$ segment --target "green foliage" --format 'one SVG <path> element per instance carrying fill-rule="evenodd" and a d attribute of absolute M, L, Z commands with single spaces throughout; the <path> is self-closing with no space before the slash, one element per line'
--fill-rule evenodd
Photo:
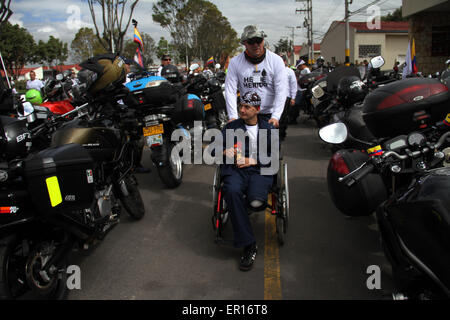
<path fill-rule="evenodd" d="M 233 29 L 227 19 L 213 3 L 205 0 L 159 0 L 153 7 L 153 20 L 169 31 L 173 39 L 174 50 L 176 50 L 181 61 L 185 61 L 187 54 L 192 60 L 196 58 L 205 61 L 213 55 L 216 61 L 224 60 L 239 47 L 239 42 L 236 31 Z"/>
<path fill-rule="evenodd" d="M 276 45 L 275 46 L 275 53 L 279 54 L 282 53 L 290 52 L 292 47 L 292 40 L 284 39 L 280 39 Z"/>
<path fill-rule="evenodd" d="M 24 28 L 17 25 L 13 25 L 6 21 L 0 28 L 0 47 L 7 70 L 14 78 L 18 77 L 20 71 L 26 64 L 34 61 L 35 42 L 31 34 Z"/>
<path fill-rule="evenodd" d="M 168 54 L 172 56 L 173 59 L 174 57 L 173 50 L 174 52 L 174 46 L 167 40 L 163 37 L 161 37 L 156 48 L 156 54 L 159 60 L 164 54 Z"/>
<path fill-rule="evenodd" d="M 77 62 L 81 62 L 93 56 L 99 55 L 107 52 L 103 47 L 91 28 L 81 28 L 77 33 L 71 43 L 71 53 L 74 58 Z"/>
<path fill-rule="evenodd" d="M 57 65 L 61 65 L 67 60 L 68 56 L 68 47 L 67 43 L 64 43 L 60 40 L 51 36 L 47 42 L 40 40 L 37 45 L 35 52 L 35 58 L 36 56 L 35 62 L 46 64 L 49 66 Z"/>
<path fill-rule="evenodd" d="M 403 18 L 402 13 L 402 7 L 401 7 L 399 8 L 398 8 L 394 11 L 392 13 L 388 13 L 386 16 L 382 16 L 381 19 L 381 21 L 408 21 L 408 19 L 407 18 Z"/>

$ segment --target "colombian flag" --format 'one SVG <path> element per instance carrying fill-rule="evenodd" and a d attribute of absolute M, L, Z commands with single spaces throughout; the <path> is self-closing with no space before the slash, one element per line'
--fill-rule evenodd
<path fill-rule="evenodd" d="M 209 64 L 214 63 L 214 59 L 215 58 L 211 57 L 207 60 L 207 64 Z"/>
<path fill-rule="evenodd" d="M 134 31 L 134 42 L 138 43 L 139 46 L 142 52 L 144 49 L 144 47 L 142 39 L 140 34 L 137 28 L 135 26 Z"/>
<path fill-rule="evenodd" d="M 415 74 L 418 72 L 416 57 L 415 46 L 415 42 L 413 37 L 413 39 L 411 48 L 411 52 L 412 68 L 412 73 Z"/>

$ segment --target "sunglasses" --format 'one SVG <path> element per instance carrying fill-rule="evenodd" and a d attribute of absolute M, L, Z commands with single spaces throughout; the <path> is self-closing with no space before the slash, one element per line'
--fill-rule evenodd
<path fill-rule="evenodd" d="M 257 38 L 254 38 L 247 40 L 247 44 L 251 45 L 256 44 L 261 44 L 263 40 L 263 38 L 255 37 Z"/>
<path fill-rule="evenodd" d="M 171 59 L 165 59 L 162 61 L 171 61 Z"/>

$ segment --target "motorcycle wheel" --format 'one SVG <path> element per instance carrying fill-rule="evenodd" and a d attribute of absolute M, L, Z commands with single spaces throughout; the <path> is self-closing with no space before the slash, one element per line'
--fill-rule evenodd
<path fill-rule="evenodd" d="M 139 220 L 145 215 L 145 207 L 139 190 L 137 186 L 138 184 L 134 176 L 127 176 L 125 179 L 125 185 L 127 190 L 129 194 L 128 196 L 121 196 L 120 200 L 123 206 L 128 214 L 132 219 Z"/>
<path fill-rule="evenodd" d="M 20 297 L 29 290 L 29 289 L 26 283 L 25 270 L 26 261 L 27 257 L 20 254 L 21 249 L 21 245 L 16 236 L 10 236 L 0 240 L 0 300 L 7 300 L 16 299 Z"/>
<path fill-rule="evenodd" d="M 157 169 L 159 175 L 161 179 L 166 186 L 171 189 L 178 187 L 182 183 L 183 169 L 182 158 L 179 156 L 172 157 L 171 153 L 174 146 L 174 144 L 170 142 L 168 149 L 169 164 L 164 166 L 158 166 Z"/>

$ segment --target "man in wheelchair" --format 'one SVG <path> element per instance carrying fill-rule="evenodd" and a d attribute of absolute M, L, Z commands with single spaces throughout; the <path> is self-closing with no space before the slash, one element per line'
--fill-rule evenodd
<path fill-rule="evenodd" d="M 271 137 L 273 126 L 264 119 L 258 117 L 261 101 L 260 97 L 256 93 L 248 92 L 242 97 L 238 107 L 240 118 L 227 124 L 223 131 L 224 139 L 224 162 L 221 166 L 221 179 L 223 183 L 224 198 L 229 210 L 234 236 L 234 246 L 243 250 L 240 260 L 240 269 L 246 271 L 252 268 L 257 252 L 256 241 L 250 221 L 248 211 L 259 211 L 266 209 L 268 195 L 273 182 L 273 175 L 261 175 L 261 168 L 268 165 L 261 164 L 259 153 L 259 134 L 261 129 L 266 129 L 267 135 L 267 155 L 270 156 L 271 148 Z M 235 131 L 241 128 L 246 134 L 244 144 L 234 136 L 234 148 L 226 148 L 226 131 Z"/>

